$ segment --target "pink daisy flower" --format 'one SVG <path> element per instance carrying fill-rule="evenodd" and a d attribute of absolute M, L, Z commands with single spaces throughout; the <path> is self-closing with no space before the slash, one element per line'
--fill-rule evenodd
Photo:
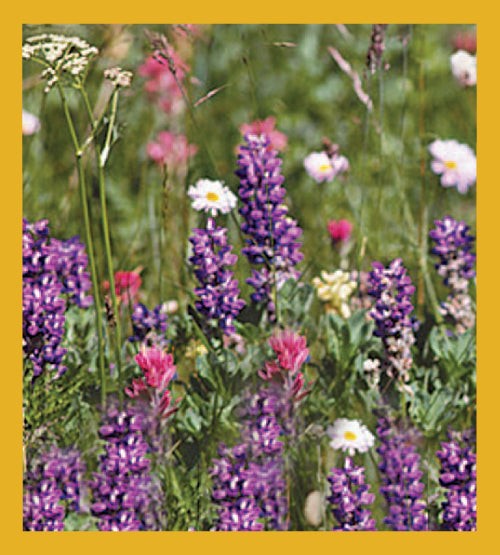
<path fill-rule="evenodd" d="M 434 158 L 431 163 L 432 171 L 436 174 L 441 176 L 440 182 L 443 187 L 456 187 L 461 194 L 465 194 L 468 190 L 476 181 L 476 157 L 473 150 L 467 145 L 459 143 L 455 140 L 437 140 L 429 145 L 429 151 Z"/>
<path fill-rule="evenodd" d="M 345 172 L 349 169 L 349 163 L 346 157 L 342 155 L 336 155 L 331 157 L 325 152 L 313 152 L 304 159 L 304 166 L 307 172 L 317 183 L 330 182 L 339 174 Z"/>

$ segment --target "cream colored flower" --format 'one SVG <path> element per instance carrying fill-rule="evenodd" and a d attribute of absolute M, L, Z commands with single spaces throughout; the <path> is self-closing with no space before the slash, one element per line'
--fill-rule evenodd
<path fill-rule="evenodd" d="M 318 298 L 325 304 L 325 308 L 328 313 L 333 313 L 338 314 L 344 318 L 348 318 L 351 314 L 351 312 L 348 304 L 349 298 L 356 288 L 356 282 L 351 280 L 350 273 L 338 270 L 332 273 L 321 271 L 321 277 L 314 278 L 312 282 L 317 291 Z"/>

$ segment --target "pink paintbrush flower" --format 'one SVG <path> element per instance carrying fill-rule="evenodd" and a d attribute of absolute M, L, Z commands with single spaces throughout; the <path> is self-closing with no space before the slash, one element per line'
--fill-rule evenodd
<path fill-rule="evenodd" d="M 114 276 L 115 286 L 115 292 L 118 302 L 122 303 L 126 305 L 130 302 L 136 302 L 142 281 L 139 272 L 140 270 L 138 271 L 117 271 Z M 109 281 L 103 281 L 103 287 L 106 292 L 110 290 Z"/>
<path fill-rule="evenodd" d="M 177 410 L 177 406 L 171 407 L 171 393 L 168 389 L 169 384 L 175 376 L 176 372 L 176 367 L 174 363 L 173 355 L 153 346 L 149 348 L 143 347 L 140 353 L 136 355 L 135 360 L 141 369 L 144 377 L 132 380 L 132 388 L 126 388 L 125 393 L 130 397 L 134 398 L 145 392 L 149 393 L 153 407 L 164 419 Z"/>
<path fill-rule="evenodd" d="M 353 225 L 349 221 L 345 219 L 337 220 L 332 220 L 327 223 L 327 229 L 334 244 L 343 243 L 347 242 L 350 238 L 352 233 Z"/>

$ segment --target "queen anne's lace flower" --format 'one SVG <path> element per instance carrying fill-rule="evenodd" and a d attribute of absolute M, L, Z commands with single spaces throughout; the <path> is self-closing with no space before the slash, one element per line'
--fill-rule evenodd
<path fill-rule="evenodd" d="M 33 60 L 46 66 L 41 75 L 46 81 L 45 93 L 49 91 L 59 80 L 63 79 L 71 83 L 82 79 L 90 60 L 98 54 L 98 49 L 79 37 L 71 37 L 54 34 L 42 34 L 28 38 L 22 48 L 22 58 L 28 60 Z"/>

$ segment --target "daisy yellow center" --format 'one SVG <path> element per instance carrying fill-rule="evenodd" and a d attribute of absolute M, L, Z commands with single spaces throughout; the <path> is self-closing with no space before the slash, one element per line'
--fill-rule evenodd
<path fill-rule="evenodd" d="M 456 169 L 457 165 L 456 162 L 452 161 L 446 161 L 445 164 L 444 164 L 447 169 L 451 170 Z"/>
<path fill-rule="evenodd" d="M 351 431 L 346 431 L 344 434 L 344 439 L 349 441 L 353 441 L 357 439 L 357 438 L 356 434 Z"/>
<path fill-rule="evenodd" d="M 330 164 L 322 164 L 319 166 L 319 170 L 322 172 L 326 172 L 330 170 L 331 168 Z"/>
<path fill-rule="evenodd" d="M 206 199 L 210 202 L 217 202 L 219 199 L 219 195 L 218 195 L 214 192 L 211 191 L 206 194 Z"/>

